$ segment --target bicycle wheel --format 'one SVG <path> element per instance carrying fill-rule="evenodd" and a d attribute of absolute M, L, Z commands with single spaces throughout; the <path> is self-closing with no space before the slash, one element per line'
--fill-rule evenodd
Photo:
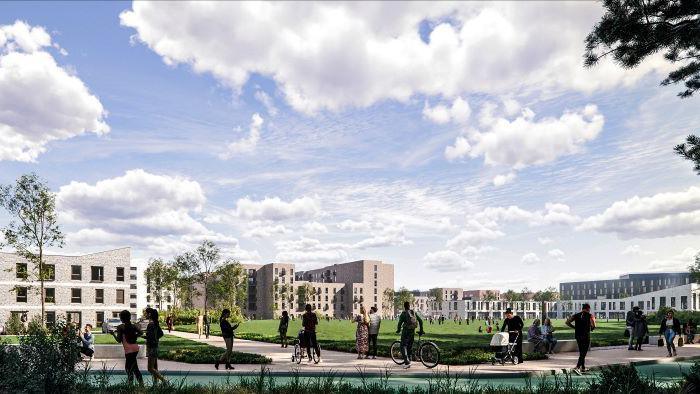
<path fill-rule="evenodd" d="M 312 348 L 312 350 L 313 360 L 314 364 L 318 364 L 320 360 L 320 356 L 316 349 L 317 348 Z M 320 346 L 318 346 L 319 352 L 320 350 Z"/>
<path fill-rule="evenodd" d="M 301 362 L 302 356 L 302 352 L 301 348 L 299 344 L 295 344 L 294 347 L 294 352 L 292 357 L 294 362 L 295 362 L 298 364 L 302 363 Z"/>
<path fill-rule="evenodd" d="M 401 345 L 400 341 L 395 341 L 391 344 L 390 349 L 390 354 L 392 359 L 396 364 L 400 365 L 404 363 L 403 356 L 401 350 Z"/>
<path fill-rule="evenodd" d="M 438 365 L 440 357 L 439 349 L 434 343 L 430 342 L 424 342 L 420 347 L 419 351 L 420 359 L 423 365 L 428 368 L 433 368 Z"/>

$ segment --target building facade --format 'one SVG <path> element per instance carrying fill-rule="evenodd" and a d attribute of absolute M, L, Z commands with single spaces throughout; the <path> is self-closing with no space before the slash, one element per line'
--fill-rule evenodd
<path fill-rule="evenodd" d="M 119 312 L 126 309 L 138 314 L 137 304 L 131 296 L 133 283 L 130 266 L 130 247 L 79 256 L 45 255 L 45 265 L 52 273 L 51 278 L 44 283 L 46 320 L 49 325 L 62 318 L 72 323 L 83 325 L 89 323 L 98 328 L 105 319 L 117 316 Z M 3 294 L 3 301 L 0 305 L 0 324 L 4 326 L 13 314 L 22 317 L 29 321 L 41 314 L 40 283 L 23 281 L 21 272 L 33 269 L 33 265 L 14 253 L 0 253 L 0 294 Z"/>
<path fill-rule="evenodd" d="M 590 300 L 602 297 L 609 299 L 620 299 L 662 290 L 683 285 L 687 285 L 692 281 L 689 272 L 675 272 L 673 273 L 634 273 L 622 275 L 617 279 L 570 282 L 565 282 L 560 284 L 560 298 L 563 300 Z"/>

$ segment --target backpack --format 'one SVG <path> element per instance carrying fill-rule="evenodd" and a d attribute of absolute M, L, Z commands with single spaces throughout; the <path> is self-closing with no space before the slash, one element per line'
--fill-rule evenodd
<path fill-rule="evenodd" d="M 415 329 L 418 325 L 418 324 L 415 312 L 409 309 L 408 314 L 408 319 L 406 323 L 404 325 L 405 328 L 410 329 Z"/>

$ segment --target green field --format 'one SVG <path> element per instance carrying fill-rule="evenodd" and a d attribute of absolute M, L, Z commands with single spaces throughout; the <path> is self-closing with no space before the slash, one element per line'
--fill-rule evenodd
<path fill-rule="evenodd" d="M 469 364 L 487 361 L 490 356 L 488 349 L 492 334 L 486 334 L 483 320 L 468 325 L 446 321 L 443 325 L 425 323 L 426 339 L 434 342 L 440 347 L 444 362 L 452 364 Z M 356 324 L 346 320 L 321 320 L 317 329 L 317 336 L 322 348 L 350 352 L 354 351 Z M 277 331 L 278 320 L 250 320 L 242 322 L 235 335 L 240 338 L 270 342 L 279 342 Z M 624 337 L 624 322 L 610 321 L 611 322 L 598 321 L 598 327 L 592 335 L 592 346 L 604 346 L 628 343 Z M 379 337 L 379 353 L 388 357 L 390 344 L 399 338 L 395 332 L 398 320 L 383 320 Z M 573 339 L 573 330 L 565 326 L 563 320 L 553 320 L 556 337 L 560 339 Z M 290 321 L 288 336 L 296 337 L 301 327 L 301 320 Z M 182 325 L 174 327 L 179 331 L 196 332 L 196 325 Z M 218 325 L 211 325 L 211 333 L 218 336 L 220 332 Z M 484 328 L 484 333 L 478 333 L 479 324 Z M 526 321 L 527 328 L 532 321 Z M 650 327 L 651 332 L 656 328 Z"/>

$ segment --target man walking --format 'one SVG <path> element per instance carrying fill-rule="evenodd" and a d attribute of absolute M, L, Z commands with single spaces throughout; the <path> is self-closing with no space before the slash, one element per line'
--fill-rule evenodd
<path fill-rule="evenodd" d="M 626 317 L 626 331 L 629 333 L 628 350 L 634 350 L 634 326 L 637 313 L 639 311 L 639 307 L 635 306 L 632 310 L 627 312 Z"/>
<path fill-rule="evenodd" d="M 401 349 L 404 362 L 404 369 L 410 368 L 411 363 L 412 349 L 414 340 L 415 330 L 419 326 L 419 336 L 424 335 L 423 326 L 423 322 L 419 315 L 414 311 L 410 309 L 410 302 L 406 301 L 404 304 L 404 310 L 400 316 L 396 333 L 401 333 Z"/>
<path fill-rule="evenodd" d="M 590 305 L 586 303 L 582 305 L 582 311 L 569 317 L 566 321 L 566 325 L 575 330 L 575 339 L 576 339 L 579 351 L 579 356 L 577 364 L 573 371 L 575 373 L 580 375 L 588 370 L 585 367 L 585 358 L 590 346 L 590 333 L 594 330 L 596 326 L 594 317 L 590 314 Z"/>
<path fill-rule="evenodd" d="M 377 340 L 380 328 L 381 323 L 381 319 L 377 312 L 379 310 L 374 306 L 370 308 L 369 327 L 368 331 L 369 333 L 369 346 L 370 346 L 367 356 L 371 351 L 372 355 L 372 359 L 376 359 L 377 351 Z"/>
<path fill-rule="evenodd" d="M 313 347 L 317 355 L 318 355 L 319 363 L 321 362 L 321 357 L 320 348 L 318 345 L 316 334 L 316 327 L 318 324 L 318 319 L 316 313 L 312 311 L 312 308 L 310 304 L 305 304 L 305 312 L 302 318 L 302 325 L 304 329 L 304 333 L 305 339 L 307 346 L 307 351 L 309 359 L 309 362 L 313 361 L 311 349 Z"/>

